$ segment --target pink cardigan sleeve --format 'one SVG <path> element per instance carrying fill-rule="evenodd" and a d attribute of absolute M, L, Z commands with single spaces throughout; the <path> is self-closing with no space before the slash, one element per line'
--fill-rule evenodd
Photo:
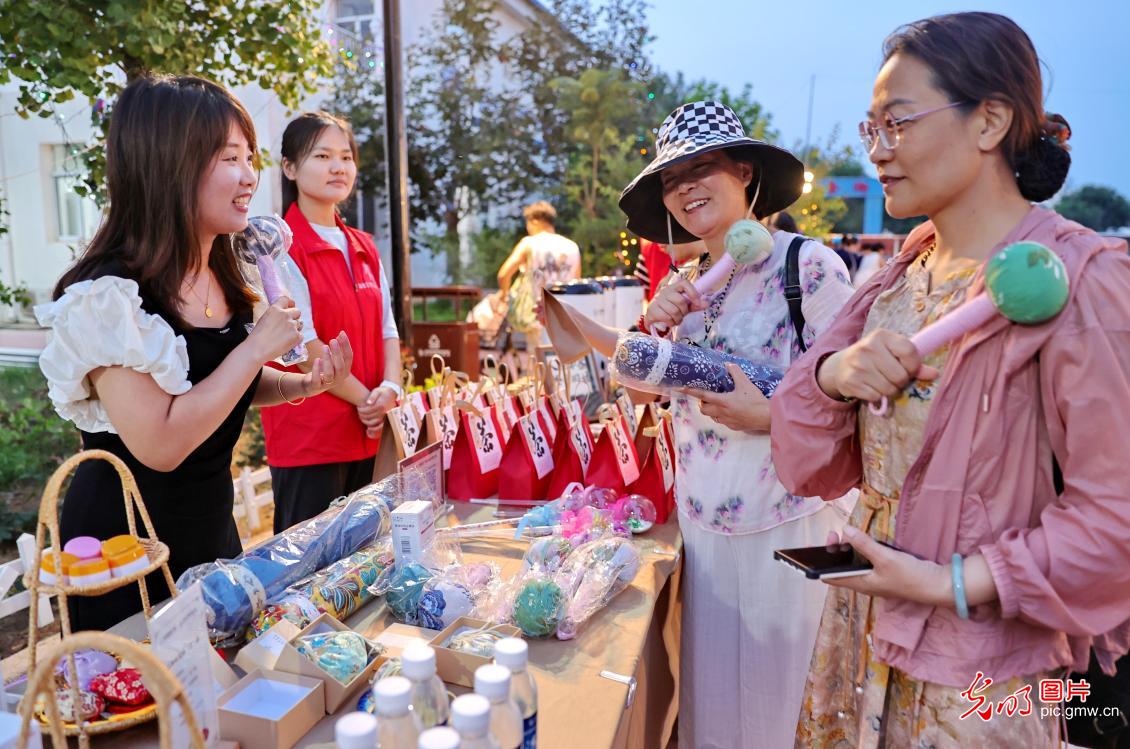
<path fill-rule="evenodd" d="M 780 481 L 789 492 L 801 496 L 818 496 L 829 500 L 840 498 L 861 480 L 861 459 L 856 432 L 856 405 L 831 398 L 821 390 L 816 381 L 816 367 L 827 356 L 855 342 L 861 335 L 868 311 L 879 287 L 877 276 L 852 297 L 833 324 L 815 340 L 814 346 L 792 366 L 770 400 L 772 460 Z"/>
<path fill-rule="evenodd" d="M 1042 511 L 1037 527 L 1007 529 L 995 543 L 981 547 L 998 590 L 1003 617 L 1018 617 L 1037 625 L 1079 636 L 1092 636 L 1111 631 L 1130 619 L 1130 473 L 1127 469 L 1126 448 L 1130 432 L 1130 261 L 1123 246 L 1114 251 L 1102 251 L 1089 262 L 1077 282 L 1078 290 L 1040 355 L 1042 399 L 1050 437 L 1062 469 L 1065 492 Z M 1075 241 L 1103 241 L 1091 234 Z"/>

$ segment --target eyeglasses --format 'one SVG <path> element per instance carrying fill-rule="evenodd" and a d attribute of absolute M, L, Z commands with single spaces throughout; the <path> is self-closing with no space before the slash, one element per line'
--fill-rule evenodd
<path fill-rule="evenodd" d="M 859 136 L 869 155 L 873 151 L 877 143 L 881 143 L 886 150 L 894 150 L 900 145 L 903 125 L 914 122 L 931 114 L 952 108 L 965 105 L 970 102 L 960 101 L 951 103 L 921 112 L 898 118 L 893 117 L 889 112 L 884 115 L 881 126 L 869 120 L 861 121 L 858 126 Z"/>

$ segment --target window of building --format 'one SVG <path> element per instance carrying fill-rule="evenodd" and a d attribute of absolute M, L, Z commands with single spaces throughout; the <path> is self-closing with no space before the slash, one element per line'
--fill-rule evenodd
<path fill-rule="evenodd" d="M 92 237 L 100 219 L 100 213 L 93 199 L 80 195 L 76 188 L 82 183 L 83 170 L 78 149 L 71 144 L 57 144 L 52 147 L 53 163 L 53 179 L 56 203 L 56 236 L 61 241 L 85 240 Z"/>
<path fill-rule="evenodd" d="M 369 16 L 375 14 L 375 4 L 374 0 L 338 0 L 336 7 L 336 18 L 349 18 L 361 16 Z"/>

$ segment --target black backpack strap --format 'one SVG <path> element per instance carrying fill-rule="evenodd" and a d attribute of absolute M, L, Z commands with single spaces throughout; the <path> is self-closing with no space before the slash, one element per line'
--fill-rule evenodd
<path fill-rule="evenodd" d="M 800 285 L 799 252 L 802 245 L 807 241 L 807 237 L 797 235 L 791 242 L 787 251 L 785 263 L 785 278 L 784 295 L 788 305 L 790 318 L 796 331 L 798 344 L 802 352 L 808 351 L 803 336 L 805 321 L 802 310 L 802 290 Z"/>

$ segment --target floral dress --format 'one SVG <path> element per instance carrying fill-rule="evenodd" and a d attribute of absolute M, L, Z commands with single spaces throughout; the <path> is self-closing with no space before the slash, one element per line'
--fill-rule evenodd
<path fill-rule="evenodd" d="M 876 660 L 869 646 L 875 616 L 871 597 L 830 586 L 817 638 L 796 734 L 796 749 L 904 747 L 935 749 L 981 746 L 1018 747 L 1052 747 L 1058 734 L 1055 719 L 1039 719 L 1038 682 L 1048 674 L 1016 678 L 972 691 L 1010 714 L 996 714 L 986 723 L 970 711 L 980 703 L 963 695 L 964 687 L 953 687 L 918 681 Z M 889 414 L 879 417 L 863 406 L 859 409 L 864 485 L 850 523 L 879 540 L 893 544 L 901 486 L 921 450 L 926 422 L 939 379 L 913 382 L 890 405 Z M 877 297 L 869 313 L 864 334 L 880 327 L 910 336 L 965 301 L 965 291 L 977 268 L 974 264 L 955 271 L 931 288 L 931 274 L 917 261 L 908 266 L 903 279 Z M 926 364 L 943 371 L 949 351 L 948 345 L 926 358 Z M 1030 717 L 1019 716 L 1026 698 L 1033 709 Z"/>
<path fill-rule="evenodd" d="M 794 497 L 779 483 L 771 460 L 769 434 L 749 434 L 729 429 L 701 413 L 698 400 L 681 394 L 673 399 L 677 468 L 676 492 L 679 508 L 688 518 L 715 533 L 741 534 L 761 531 L 819 511 L 826 504 L 819 498 Z M 774 235 L 774 253 L 762 263 L 740 267 L 705 312 L 688 315 L 676 331 L 679 340 L 775 367 L 784 372 L 801 351 L 784 295 L 785 255 L 794 235 L 783 231 Z M 829 325 L 854 291 L 842 262 L 830 249 L 809 241 L 801 247 L 799 260 L 806 347 Z"/>

